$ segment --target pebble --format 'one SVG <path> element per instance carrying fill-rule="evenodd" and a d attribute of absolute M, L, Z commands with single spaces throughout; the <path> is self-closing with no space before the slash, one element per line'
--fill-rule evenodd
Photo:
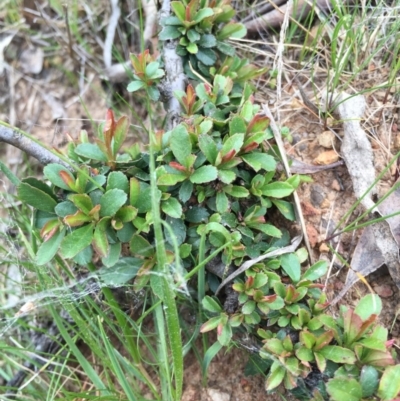
<path fill-rule="evenodd" d="M 319 248 L 319 252 L 322 253 L 328 253 L 330 252 L 330 248 L 325 244 L 327 243 L 322 243 Z"/>
<path fill-rule="evenodd" d="M 319 234 L 318 232 L 313 225 L 309 224 L 307 224 L 306 227 L 307 234 L 311 247 L 313 248 L 315 247 L 317 243 L 319 238 Z"/>
<path fill-rule="evenodd" d="M 331 188 L 334 190 L 339 192 L 340 190 L 341 192 L 341 188 L 339 183 L 337 179 L 334 179 L 331 184 Z"/>
<path fill-rule="evenodd" d="M 207 400 L 210 401 L 230 401 L 231 398 L 229 394 L 216 389 L 210 388 L 209 388 L 205 391 L 207 391 L 207 396 L 208 396 Z"/>
<path fill-rule="evenodd" d="M 325 193 L 322 186 L 318 184 L 315 184 L 311 185 L 310 199 L 313 206 L 318 207 L 320 206 L 325 198 Z"/>
<path fill-rule="evenodd" d="M 328 130 L 323 132 L 318 136 L 318 139 L 319 145 L 323 147 L 328 149 L 332 149 L 335 142 L 335 134 L 331 131 Z"/>
<path fill-rule="evenodd" d="M 328 150 L 330 151 L 325 151 L 319 154 L 313 161 L 315 164 L 322 165 L 326 165 L 337 162 L 339 160 L 339 156 L 337 152 L 333 150 Z"/>
<path fill-rule="evenodd" d="M 311 203 L 304 201 L 302 203 L 301 201 L 301 206 L 302 212 L 304 216 L 314 216 L 322 214 L 320 210 L 315 208 Z"/>
<path fill-rule="evenodd" d="M 386 284 L 382 284 L 384 285 L 377 286 L 373 288 L 376 293 L 381 297 L 384 298 L 388 298 L 392 296 L 393 295 L 393 291 L 391 286 Z"/>

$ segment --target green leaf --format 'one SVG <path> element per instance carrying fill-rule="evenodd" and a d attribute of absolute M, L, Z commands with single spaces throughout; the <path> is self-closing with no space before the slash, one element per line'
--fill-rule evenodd
<path fill-rule="evenodd" d="M 104 257 L 102 259 L 102 263 L 107 267 L 112 267 L 117 263 L 120 258 L 121 253 L 122 245 L 119 241 L 115 243 L 110 245 L 110 248 L 108 254 Z"/>
<path fill-rule="evenodd" d="M 378 393 L 378 397 L 383 401 L 388 401 L 393 399 L 399 394 L 400 390 L 400 365 L 386 367 L 379 384 Z"/>
<path fill-rule="evenodd" d="M 202 207 L 193 206 L 186 211 L 185 216 L 185 220 L 191 223 L 199 223 L 206 222 L 209 216 L 209 213 L 206 208 Z"/>
<path fill-rule="evenodd" d="M 55 208 L 55 212 L 59 217 L 63 218 L 69 215 L 75 214 L 78 210 L 74 204 L 72 202 L 68 201 L 66 201 L 59 203 Z"/>
<path fill-rule="evenodd" d="M 218 172 L 218 179 L 223 182 L 223 183 L 228 184 L 232 183 L 236 178 L 236 175 L 234 171 L 229 170 L 219 169 Z"/>
<path fill-rule="evenodd" d="M 88 215 L 91 210 L 92 210 L 94 205 L 93 204 L 91 198 L 86 194 L 73 194 L 68 196 L 68 199 L 80 210 L 85 214 Z"/>
<path fill-rule="evenodd" d="M 102 217 L 109 216 L 113 216 L 126 202 L 127 198 L 127 194 L 123 190 L 119 189 L 112 189 L 106 192 L 100 199 L 100 206 L 101 204 L 100 215 Z"/>
<path fill-rule="evenodd" d="M 246 35 L 247 31 L 245 26 L 243 24 L 239 23 L 227 23 L 222 29 L 218 31 L 217 38 L 218 40 L 222 41 L 228 38 L 242 38 Z"/>
<path fill-rule="evenodd" d="M 174 26 L 165 26 L 162 30 L 159 35 L 159 40 L 165 41 L 167 40 L 171 40 L 179 38 L 182 34 L 178 28 Z M 129 89 L 129 84 L 128 86 L 128 91 Z"/>
<path fill-rule="evenodd" d="M 35 262 L 38 266 L 42 266 L 49 262 L 55 255 L 59 249 L 61 243 L 65 235 L 66 231 L 67 230 L 63 229 L 56 234 L 52 236 L 49 240 L 41 244 L 38 250 L 35 258 Z"/>
<path fill-rule="evenodd" d="M 147 88 L 147 92 L 150 99 L 155 102 L 159 100 L 160 94 L 160 93 L 156 86 L 151 86 Z"/>
<path fill-rule="evenodd" d="M 256 302 L 252 300 L 250 300 L 246 302 L 245 303 L 242 307 L 242 313 L 246 315 L 248 315 L 252 313 L 255 309 L 256 307 Z"/>
<path fill-rule="evenodd" d="M 215 142 L 212 136 L 205 134 L 203 134 L 199 136 L 199 141 L 198 143 L 199 147 L 210 164 L 215 164 L 216 159 L 218 154 L 218 150 L 216 146 Z"/>
<path fill-rule="evenodd" d="M 200 9 L 196 14 L 193 20 L 197 23 L 198 23 L 204 19 L 213 15 L 214 15 L 214 12 L 212 8 L 207 7 Z"/>
<path fill-rule="evenodd" d="M 223 325 L 221 333 L 217 336 L 218 340 L 222 345 L 227 346 L 228 346 L 231 340 L 232 336 L 232 329 L 228 322 L 227 323 Z"/>
<path fill-rule="evenodd" d="M 276 198 L 280 198 L 288 196 L 294 191 L 293 187 L 291 185 L 284 182 L 274 182 L 264 186 L 262 189 L 262 193 L 267 196 L 275 197 Z"/>
<path fill-rule="evenodd" d="M 205 333 L 210 331 L 216 328 L 220 324 L 221 320 L 221 316 L 217 316 L 213 317 L 204 323 L 202 325 L 200 328 L 200 333 Z"/>
<path fill-rule="evenodd" d="M 341 377 L 329 380 L 326 386 L 327 392 L 331 397 L 332 401 L 359 401 L 362 397 L 362 389 L 360 384 L 356 380 L 352 378 Z"/>
<path fill-rule="evenodd" d="M 338 346 L 332 345 L 327 345 L 318 351 L 327 359 L 337 363 L 347 364 L 351 364 L 355 363 L 356 359 L 354 352 L 349 349 Z"/>
<path fill-rule="evenodd" d="M 114 134 L 114 140 L 112 144 L 113 154 L 114 152 L 115 156 L 122 146 L 126 138 L 128 129 L 129 127 L 129 122 L 127 117 L 126 116 L 122 116 L 117 122 L 115 127 Z"/>
<path fill-rule="evenodd" d="M 25 182 L 21 182 L 18 188 L 18 196 L 20 200 L 24 202 L 38 210 L 40 210 L 51 213 L 54 213 L 57 202 L 53 197 L 39 189 Z"/>
<path fill-rule="evenodd" d="M 288 253 L 290 254 L 285 254 L 280 257 L 281 265 L 282 269 L 286 272 L 293 282 L 296 283 L 300 280 L 301 274 L 301 266 L 298 259 L 297 255 L 293 253 Z"/>
<path fill-rule="evenodd" d="M 174 174 L 169 173 L 165 174 L 162 174 L 159 178 L 158 176 L 157 184 L 161 186 L 173 186 L 180 182 L 184 181 L 187 177 L 184 173 L 178 173 Z"/>
<path fill-rule="evenodd" d="M 382 310 L 382 302 L 379 296 L 375 294 L 368 294 L 362 298 L 358 303 L 354 311 L 364 321 L 368 320 L 372 314 L 379 316 Z"/>
<path fill-rule="evenodd" d="M 161 203 L 161 208 L 163 212 L 170 216 L 174 218 L 180 218 L 182 214 L 182 207 L 178 200 L 174 197 L 170 197 Z"/>
<path fill-rule="evenodd" d="M 58 200 L 51 187 L 49 186 L 44 182 L 33 177 L 27 177 L 22 180 L 22 182 L 26 183 L 44 192 L 50 196 L 52 198 L 57 201 Z"/>
<path fill-rule="evenodd" d="M 98 145 L 96 144 L 86 143 L 82 143 L 84 144 L 79 144 L 75 149 L 75 153 L 76 153 L 81 156 L 90 159 L 98 161 L 107 162 L 108 158 L 106 154 L 102 152 Z"/>
<path fill-rule="evenodd" d="M 94 224 L 91 223 L 75 230 L 71 233 L 64 237 L 63 241 L 61 243 L 60 251 L 64 258 L 68 259 L 72 258 L 85 248 L 91 244 L 93 237 L 93 232 Z"/>
<path fill-rule="evenodd" d="M 200 39 L 200 34 L 194 29 L 189 29 L 186 34 L 189 41 L 194 43 Z"/>
<path fill-rule="evenodd" d="M 130 250 L 133 255 L 142 256 L 140 257 L 150 258 L 154 256 L 154 252 L 155 252 L 154 248 L 146 239 L 139 235 L 134 235 L 131 240 L 130 243 Z"/>
<path fill-rule="evenodd" d="M 68 190 L 69 191 L 71 190 L 70 186 L 68 186 L 60 176 L 60 172 L 64 172 L 71 180 L 75 181 L 75 179 L 73 175 L 63 166 L 59 164 L 53 163 L 51 163 L 44 167 L 43 172 L 46 178 L 53 184 L 62 189 Z"/>
<path fill-rule="evenodd" d="M 130 205 L 125 205 L 120 208 L 115 215 L 115 218 L 119 220 L 123 223 L 131 222 L 137 215 L 137 209 L 134 207 Z"/>
<path fill-rule="evenodd" d="M 362 366 L 361 372 L 359 381 L 362 388 L 362 394 L 364 398 L 371 397 L 375 392 L 378 388 L 379 382 L 379 374 L 377 370 L 372 366 Z"/>
<path fill-rule="evenodd" d="M 127 176 L 123 173 L 119 171 L 113 171 L 108 175 L 107 182 L 106 191 L 108 191 L 112 189 L 118 189 L 122 190 L 127 194 L 129 194 L 129 185 Z"/>
<path fill-rule="evenodd" d="M 244 142 L 244 134 L 235 134 L 233 135 L 228 137 L 226 141 L 225 141 L 221 150 L 221 156 L 225 156 L 233 150 L 235 154 L 239 152 Z"/>
<path fill-rule="evenodd" d="M 314 281 L 320 278 L 326 274 L 328 266 L 326 261 L 320 260 L 313 265 L 303 274 L 302 279 L 303 280 L 307 280 Z"/>
<path fill-rule="evenodd" d="M 129 182 L 130 186 L 129 197 L 130 205 L 135 206 L 138 200 L 140 192 L 140 184 L 138 180 L 134 177 L 131 177 Z"/>
<path fill-rule="evenodd" d="M 267 154 L 258 152 L 255 152 L 251 153 L 242 155 L 242 159 L 251 167 L 257 172 L 261 169 L 263 169 L 266 171 L 274 171 L 276 168 L 276 163 L 273 157 Z M 292 187 L 290 187 L 292 191 L 293 191 Z"/>
<path fill-rule="evenodd" d="M 228 211 L 229 206 L 229 202 L 227 197 L 225 193 L 223 192 L 218 192 L 216 196 L 216 203 L 217 211 L 222 214 Z"/>
<path fill-rule="evenodd" d="M 171 133 L 170 140 L 170 146 L 173 153 L 175 157 L 181 165 L 186 167 L 188 157 L 191 155 L 192 147 L 191 141 L 188 133 L 186 128 L 180 123 Z"/>
<path fill-rule="evenodd" d="M 294 209 L 292 203 L 283 200 L 277 199 L 271 199 L 272 202 L 278 209 L 283 216 L 290 221 L 295 221 L 296 219 Z"/>
<path fill-rule="evenodd" d="M 153 75 L 156 74 L 157 70 L 159 69 L 160 63 L 156 61 L 152 61 L 147 65 L 145 69 L 145 73 L 148 78 L 154 78 Z"/>
<path fill-rule="evenodd" d="M 18 178 L 4 163 L 0 161 L 0 173 L 1 171 L 16 188 L 20 183 L 20 181 Z"/>
<path fill-rule="evenodd" d="M 282 233 L 281 230 L 270 224 L 257 224 L 259 225 L 254 225 L 254 228 L 264 233 L 269 236 L 277 238 L 281 238 L 282 237 Z"/>
<path fill-rule="evenodd" d="M 193 183 L 187 180 L 185 181 L 184 181 L 180 187 L 179 192 L 179 199 L 180 199 L 182 203 L 186 203 L 190 198 L 192 194 L 193 190 Z"/>
<path fill-rule="evenodd" d="M 232 185 L 228 185 L 222 189 L 230 195 L 234 197 L 241 198 L 248 197 L 249 195 L 249 191 L 245 188 L 241 186 Z"/>
<path fill-rule="evenodd" d="M 311 349 L 310 349 L 303 346 L 294 351 L 298 359 L 302 361 L 310 362 L 314 361 L 314 355 Z"/>
<path fill-rule="evenodd" d="M 196 53 L 196 58 L 206 66 L 210 66 L 214 65 L 217 59 L 217 57 L 214 51 L 210 49 L 203 48 L 199 48 L 197 54 Z"/>
<path fill-rule="evenodd" d="M 130 92 L 134 92 L 139 90 L 145 87 L 146 85 L 144 81 L 139 80 L 135 80 L 135 81 L 130 82 L 127 87 L 127 91 Z M 171 26 L 170 28 L 172 28 Z"/>
<path fill-rule="evenodd" d="M 244 119 L 238 116 L 236 116 L 232 118 L 229 123 L 229 131 L 230 135 L 235 135 L 233 134 L 241 133 L 245 134 L 247 129 L 246 123 L 245 123 Z"/>
<path fill-rule="evenodd" d="M 215 36 L 211 34 L 203 34 L 198 42 L 198 45 L 204 48 L 211 48 L 216 46 L 217 42 Z"/>
<path fill-rule="evenodd" d="M 186 9 L 183 3 L 179 1 L 172 1 L 171 4 L 171 8 L 179 19 L 182 22 L 186 20 Z"/>
<path fill-rule="evenodd" d="M 198 48 L 196 43 L 189 43 L 186 47 L 186 49 L 188 52 L 192 54 L 196 54 L 198 52 Z"/>
<path fill-rule="evenodd" d="M 205 296 L 202 301 L 202 305 L 205 310 L 215 313 L 219 313 L 223 312 L 223 310 L 219 303 L 216 300 L 209 296 Z"/>
<path fill-rule="evenodd" d="M 106 230 L 110 223 L 110 217 L 104 217 L 97 223 L 94 232 L 92 243 L 92 245 L 96 253 L 101 257 L 105 257 L 109 252 L 109 243 L 107 237 Z"/>
<path fill-rule="evenodd" d="M 207 165 L 201 167 L 194 172 L 190 177 L 190 181 L 196 184 L 208 183 L 209 182 L 216 180 L 218 176 L 218 171 L 215 166 Z"/>
<path fill-rule="evenodd" d="M 266 382 L 266 390 L 268 391 L 273 389 L 279 386 L 282 382 L 284 378 L 285 374 L 285 368 L 278 363 L 274 362 L 271 368 L 270 373 Z"/>

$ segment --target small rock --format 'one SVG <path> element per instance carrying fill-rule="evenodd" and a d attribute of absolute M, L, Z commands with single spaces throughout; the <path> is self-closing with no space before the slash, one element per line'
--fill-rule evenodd
<path fill-rule="evenodd" d="M 319 145 L 323 147 L 328 149 L 332 149 L 335 142 L 335 134 L 331 131 L 328 130 L 321 133 L 318 137 L 318 139 Z"/>
<path fill-rule="evenodd" d="M 320 215 L 321 213 L 321 211 L 317 209 L 308 202 L 301 202 L 301 206 L 302 212 L 304 216 L 311 216 Z"/>
<path fill-rule="evenodd" d="M 315 185 L 311 185 L 310 199 L 313 206 L 318 207 L 319 207 L 325 198 L 325 193 L 322 186 L 318 184 L 313 184 Z"/>
<path fill-rule="evenodd" d="M 182 400 L 189 401 L 197 401 L 200 399 L 200 395 L 198 390 L 194 387 L 193 386 L 189 386 L 183 393 L 182 398 Z"/>
<path fill-rule="evenodd" d="M 21 68 L 25 73 L 38 74 L 43 70 L 44 53 L 42 48 L 31 46 L 21 52 L 20 58 L 20 62 Z"/>
<path fill-rule="evenodd" d="M 313 161 L 314 163 L 320 165 L 326 165 L 337 162 L 339 160 L 339 156 L 336 151 L 332 150 L 331 150 L 320 153 Z"/>
<path fill-rule="evenodd" d="M 384 298 L 388 298 L 392 296 L 393 295 L 393 291 L 391 286 L 386 284 L 385 284 L 378 286 L 374 287 L 374 291 L 381 297 Z"/>
<path fill-rule="evenodd" d="M 339 183 L 337 179 L 335 179 L 332 181 L 331 188 L 334 190 L 339 192 L 340 190 L 341 192 L 341 188 Z"/>
<path fill-rule="evenodd" d="M 308 236 L 311 247 L 314 248 L 317 243 L 319 238 L 319 234 L 318 232 L 313 225 L 309 224 L 306 225 L 307 236 Z"/>
<path fill-rule="evenodd" d="M 330 252 L 330 248 L 325 244 L 327 243 L 322 243 L 319 248 L 319 252 L 322 253 L 328 253 Z"/>
<path fill-rule="evenodd" d="M 208 401 L 230 401 L 231 398 L 229 394 L 216 389 L 210 388 L 207 389 Z"/>
<path fill-rule="evenodd" d="M 247 392 L 247 393 L 251 391 L 252 387 L 249 381 L 244 378 L 242 378 L 240 382 L 241 388 L 242 386 L 243 391 Z"/>

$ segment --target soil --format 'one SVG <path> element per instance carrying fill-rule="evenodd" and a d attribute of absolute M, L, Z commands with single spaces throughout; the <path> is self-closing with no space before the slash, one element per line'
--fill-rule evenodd
<path fill-rule="evenodd" d="M 81 129 L 92 129 L 91 121 L 97 122 L 103 119 L 110 98 L 98 74 L 86 72 L 83 85 L 69 78 L 71 74 L 65 74 L 61 68 L 64 62 L 67 67 L 71 65 L 67 55 L 58 55 L 62 60 L 45 57 L 40 73 L 23 72 L 22 58 L 16 57 L 10 64 L 10 68 L 3 72 L 4 85 L 0 89 L 0 119 L 26 131 L 49 146 L 60 148 L 65 146 L 68 134 L 74 138 L 78 135 Z M 327 245 L 331 245 L 344 260 L 350 261 L 360 233 L 356 232 L 346 233 L 329 241 L 325 241 L 340 220 L 356 201 L 347 169 L 345 165 L 313 174 L 313 183 L 303 183 L 298 191 L 314 260 L 325 259 L 332 265 L 331 275 L 327 281 L 328 296 L 331 300 L 343 287 L 348 268 L 337 258 L 333 256 Z M 274 104 L 274 114 L 279 109 L 280 125 L 288 127 L 293 139 L 285 142 L 287 154 L 293 158 L 313 165 L 316 159 L 322 164 L 340 159 L 340 144 L 343 133 L 341 124 L 335 125 L 334 121 L 328 122 L 329 130 L 319 118 L 306 107 L 295 86 L 285 84 L 280 103 L 276 103 L 276 90 L 261 88 L 257 95 L 257 101 Z M 264 380 L 261 376 L 247 377 L 243 374 L 248 354 L 243 350 L 232 348 L 221 352 L 210 364 L 207 384 L 203 387 L 200 365 L 192 353 L 186 357 L 183 401 L 214 401 L 281 400 L 280 395 L 267 395 L 264 389 Z M 400 147 L 399 120 L 399 106 L 385 109 L 380 119 L 379 114 L 384 104 L 385 90 L 367 94 L 367 109 L 363 126 L 369 134 L 373 148 L 376 171 L 380 173 Z M 389 331 L 391 337 L 400 342 L 400 322 L 397 318 L 400 293 L 386 269 L 382 268 L 367 278 L 369 285 L 382 297 L 383 309 L 381 321 Z M 23 170 L 24 158 L 17 149 L 2 145 L 2 159 L 8 166 L 19 172 Z M 352 287 L 338 304 L 354 306 L 358 299 L 370 291 L 364 284 L 358 283 Z M 378 185 L 378 195 L 385 193 L 395 182 L 397 170 L 393 169 L 386 174 Z M 14 46 L 15 55 L 21 55 L 26 42 L 19 40 Z M 375 71 L 367 77 L 376 86 L 379 82 L 379 71 Z M 353 84 L 354 91 L 361 90 L 366 83 L 365 79 Z M 358 207 L 350 217 L 350 221 L 362 211 Z M 324 88 L 324 79 L 320 76 L 318 84 Z M 395 102 L 391 93 L 386 103 Z M 13 191 L 11 184 L 6 184 L 8 193 Z M 337 305 L 331 309 L 333 314 L 337 313 Z M 314 94 L 306 89 L 312 99 Z M 285 395 L 289 401 L 291 396 Z"/>

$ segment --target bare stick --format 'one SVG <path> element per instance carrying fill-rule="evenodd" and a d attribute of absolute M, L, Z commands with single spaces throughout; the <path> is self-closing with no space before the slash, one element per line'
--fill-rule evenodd
<path fill-rule="evenodd" d="M 167 113 L 167 129 L 172 129 L 180 122 L 181 110 L 180 105 L 173 92 L 178 90 L 183 91 L 185 90 L 186 77 L 183 70 L 183 66 L 181 57 L 176 52 L 178 42 L 175 40 L 165 40 L 163 47 L 163 54 L 166 76 L 159 89 L 164 99 L 164 103 Z M 169 16 L 170 14 L 170 0 L 163 0 L 162 7 L 160 13 L 160 20 Z"/>
<path fill-rule="evenodd" d="M 4 126 L 0 125 L 0 142 L 4 142 L 18 148 L 24 152 L 38 160 L 42 165 L 46 165 L 50 163 L 58 163 L 71 170 L 71 166 L 66 163 L 60 158 L 54 154 L 48 149 L 36 142 L 20 132 Z"/>
<path fill-rule="evenodd" d="M 107 29 L 106 37 L 103 52 L 103 57 L 104 63 L 106 68 L 110 68 L 112 64 L 112 47 L 114 40 L 115 33 L 118 23 L 121 12 L 120 8 L 118 4 L 118 0 L 111 0 L 111 4 L 112 12 L 109 23 Z"/>

